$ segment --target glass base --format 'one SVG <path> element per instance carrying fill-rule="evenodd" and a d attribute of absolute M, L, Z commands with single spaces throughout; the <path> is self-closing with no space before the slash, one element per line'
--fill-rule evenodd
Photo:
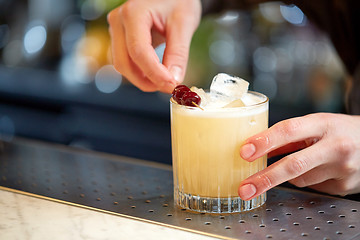
<path fill-rule="evenodd" d="M 257 208 L 264 204 L 266 200 L 266 192 L 257 197 L 251 200 L 247 201 L 242 200 L 240 197 L 218 198 L 212 198 L 202 197 L 194 195 L 184 193 L 175 190 L 174 194 L 174 198 L 175 204 L 185 209 L 198 212 L 207 213 L 235 213 L 247 211 Z"/>

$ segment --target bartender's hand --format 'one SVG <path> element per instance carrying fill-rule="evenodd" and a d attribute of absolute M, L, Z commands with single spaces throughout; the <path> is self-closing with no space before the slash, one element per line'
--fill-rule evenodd
<path fill-rule="evenodd" d="M 240 197 L 245 200 L 249 200 L 282 183 L 288 181 L 298 187 L 308 187 L 323 192 L 335 195 L 345 195 L 360 192 L 360 116 L 353 116 L 340 114 L 320 113 L 316 113 L 283 121 L 276 124 L 267 130 L 252 137 L 247 140 L 240 150 L 240 155 L 246 160 L 251 162 L 269 152 L 269 157 L 295 151 L 295 153 L 290 154 L 256 174 L 248 178 L 241 183 L 238 192 Z"/>
<path fill-rule="evenodd" d="M 170 93 L 176 85 L 182 82 L 185 74 L 191 40 L 194 32 L 199 24 L 201 16 L 201 7 L 200 0 L 128 0 L 128 1 L 108 14 L 108 21 L 110 25 L 110 31 L 112 42 L 112 50 L 114 67 L 137 87 L 144 91 L 161 91 Z M 163 64 L 161 64 L 153 48 L 166 41 L 166 47 L 163 59 Z"/>

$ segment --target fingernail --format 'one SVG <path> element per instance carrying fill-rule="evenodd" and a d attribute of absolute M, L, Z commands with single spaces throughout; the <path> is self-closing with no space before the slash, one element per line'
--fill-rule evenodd
<path fill-rule="evenodd" d="M 182 73 L 182 69 L 178 66 L 171 66 L 171 68 L 169 70 L 175 80 L 175 81 L 179 83 L 182 80 L 180 80 Z"/>
<path fill-rule="evenodd" d="M 248 184 L 244 185 L 240 187 L 238 192 L 241 199 L 247 200 L 251 198 L 251 197 L 255 195 L 256 191 L 256 187 L 252 184 Z"/>
<path fill-rule="evenodd" d="M 247 159 L 254 155 L 254 154 L 256 150 L 255 145 L 251 143 L 249 143 L 244 145 L 243 145 L 240 150 L 240 155 L 243 159 Z"/>

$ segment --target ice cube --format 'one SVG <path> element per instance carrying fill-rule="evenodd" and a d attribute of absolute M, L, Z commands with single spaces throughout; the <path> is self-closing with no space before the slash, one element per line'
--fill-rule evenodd
<path fill-rule="evenodd" d="M 200 106 L 204 107 L 205 106 L 209 103 L 210 100 L 208 95 L 202 88 L 198 88 L 194 86 L 193 86 L 189 89 L 192 91 L 198 94 L 201 99 L 201 101 Z"/>
<path fill-rule="evenodd" d="M 219 98 L 227 97 L 228 98 L 232 101 L 237 99 L 241 99 L 241 98 L 248 90 L 249 83 L 246 81 L 240 78 L 231 76 L 227 74 L 223 73 L 218 73 L 213 79 L 210 88 L 210 93 L 212 97 Z"/>
<path fill-rule="evenodd" d="M 246 106 L 242 100 L 240 99 L 236 99 L 238 100 L 235 100 L 231 102 L 224 106 L 224 108 L 231 108 L 238 107 L 242 107 Z"/>

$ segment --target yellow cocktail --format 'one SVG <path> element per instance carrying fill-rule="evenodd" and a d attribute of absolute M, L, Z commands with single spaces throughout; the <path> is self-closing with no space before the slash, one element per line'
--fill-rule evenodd
<path fill-rule="evenodd" d="M 248 92 L 246 97 L 251 100 L 251 104 L 243 107 L 202 109 L 180 105 L 171 99 L 171 123 L 174 182 L 174 193 L 175 203 L 183 208 L 201 212 L 221 213 L 225 212 L 229 213 L 249 210 L 262 205 L 265 201 L 266 195 L 264 194 L 250 201 L 244 201 L 240 199 L 237 192 L 240 182 L 251 175 L 265 168 L 267 164 L 266 156 L 249 163 L 241 158 L 239 152 L 240 147 L 247 138 L 268 128 L 268 98 L 260 93 Z"/>

